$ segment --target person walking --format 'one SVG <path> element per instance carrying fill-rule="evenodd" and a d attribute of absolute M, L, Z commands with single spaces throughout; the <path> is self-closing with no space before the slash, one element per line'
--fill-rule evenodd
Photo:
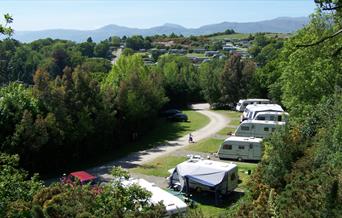
<path fill-rule="evenodd" d="M 193 142 L 193 137 L 191 133 L 189 135 L 189 143 L 193 143 L 194 141 Z"/>

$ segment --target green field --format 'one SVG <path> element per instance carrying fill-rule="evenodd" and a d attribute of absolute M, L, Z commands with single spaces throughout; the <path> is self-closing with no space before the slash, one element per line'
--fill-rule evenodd
<path fill-rule="evenodd" d="M 136 168 L 131 169 L 130 172 L 143 174 L 148 175 L 164 177 L 169 176 L 168 170 L 175 167 L 178 164 L 185 161 L 188 158 L 186 157 L 167 156 L 163 156 L 163 157 L 158 158 L 148 163 L 143 165 Z"/>
<path fill-rule="evenodd" d="M 236 33 L 235 34 L 223 35 L 221 35 L 209 37 L 210 40 L 214 41 L 218 41 L 226 39 L 246 39 L 248 38 L 250 34 Z"/>

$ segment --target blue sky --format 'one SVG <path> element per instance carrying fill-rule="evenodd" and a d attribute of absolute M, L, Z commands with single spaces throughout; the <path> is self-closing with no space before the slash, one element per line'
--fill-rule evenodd
<path fill-rule="evenodd" d="M 315 8 L 314 0 L 205 0 L 102 0 L 38 0 L 34 1 L 28 0 L 0 0 L 0 14 L 9 13 L 13 16 L 14 20 L 12 27 L 17 30 L 35 30 L 59 28 L 70 29 L 95 29 L 110 24 L 114 24 L 131 27 L 136 27 L 143 28 L 161 25 L 165 23 L 174 23 L 182 25 L 186 27 L 198 27 L 203 25 L 217 23 L 226 21 L 233 22 L 244 22 L 264 20 L 285 16 L 294 17 L 307 16 L 314 12 Z"/>

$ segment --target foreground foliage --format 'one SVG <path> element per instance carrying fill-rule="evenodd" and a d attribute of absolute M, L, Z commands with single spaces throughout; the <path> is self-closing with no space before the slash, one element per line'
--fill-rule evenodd
<path fill-rule="evenodd" d="M 1 153 L 0 156 L 0 216 L 5 217 L 68 217 L 162 217 L 166 210 L 162 204 L 152 205 L 149 203 L 150 193 L 138 186 L 134 185 L 125 187 L 117 180 L 98 187 L 93 187 L 88 185 L 72 184 L 63 184 L 59 183 L 53 184 L 45 188 L 35 175 L 32 179 L 27 179 L 27 172 L 17 168 L 18 164 L 18 156 L 11 156 Z M 119 168 L 113 168 L 113 175 L 118 176 L 127 176 L 126 172 Z"/>
<path fill-rule="evenodd" d="M 319 40 L 324 35 L 333 34 L 336 29 L 340 28 L 340 23 L 331 23 L 331 16 L 319 13 L 313 16 L 311 23 L 286 42 L 277 59 L 277 63 L 270 63 L 275 72 L 281 74 L 269 87 L 270 95 L 276 94 L 275 98 L 280 98 L 282 102 L 288 109 L 291 115 L 290 123 L 286 129 L 275 134 L 264 142 L 265 150 L 263 158 L 248 185 L 247 199 L 240 207 L 235 216 L 248 217 L 339 217 L 342 212 L 342 170 L 342 99 L 341 84 L 342 66 L 341 55 L 333 52 L 341 43 L 341 37 L 337 37 L 316 46 L 298 46 Z M 266 63 L 265 69 L 269 69 Z"/>

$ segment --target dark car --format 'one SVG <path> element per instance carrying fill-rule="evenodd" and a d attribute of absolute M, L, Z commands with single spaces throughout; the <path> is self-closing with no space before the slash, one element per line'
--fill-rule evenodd
<path fill-rule="evenodd" d="M 162 112 L 161 111 L 161 116 L 165 117 L 169 117 L 174 115 L 178 113 L 181 113 L 181 111 L 176 109 L 170 109 L 166 110 Z"/>
<path fill-rule="evenodd" d="M 178 122 L 184 122 L 188 121 L 188 116 L 185 114 L 181 113 L 177 113 L 175 114 L 174 114 L 170 116 L 167 117 L 168 120 Z"/>

